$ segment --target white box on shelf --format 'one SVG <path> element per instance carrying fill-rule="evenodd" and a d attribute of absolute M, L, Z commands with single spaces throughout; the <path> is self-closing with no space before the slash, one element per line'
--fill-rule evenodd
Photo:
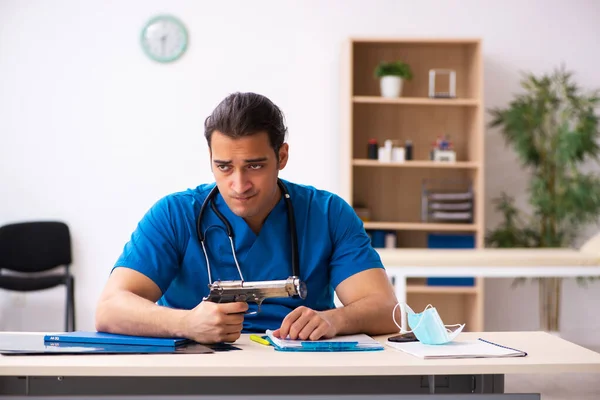
<path fill-rule="evenodd" d="M 456 152 L 452 150 L 441 150 L 435 149 L 433 152 L 433 161 L 442 162 L 456 162 Z"/>
<path fill-rule="evenodd" d="M 405 160 L 405 151 L 404 147 L 394 147 L 392 151 L 392 161 L 397 162 L 404 162 Z"/>

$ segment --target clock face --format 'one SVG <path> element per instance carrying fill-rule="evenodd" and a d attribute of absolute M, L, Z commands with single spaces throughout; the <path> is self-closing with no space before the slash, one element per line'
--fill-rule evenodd
<path fill-rule="evenodd" d="M 144 27 L 141 34 L 141 44 L 146 54 L 152 59 L 159 62 L 171 62 L 180 58 L 186 50 L 188 41 L 187 31 L 183 24 L 177 19 L 171 16 L 159 16 L 150 20 Z"/>

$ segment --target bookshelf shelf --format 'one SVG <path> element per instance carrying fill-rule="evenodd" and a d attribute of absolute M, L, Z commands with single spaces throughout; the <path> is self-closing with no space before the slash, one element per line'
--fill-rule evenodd
<path fill-rule="evenodd" d="M 387 98 L 376 96 L 354 96 L 353 99 L 354 103 L 388 104 L 424 105 L 427 106 L 468 106 L 475 107 L 481 105 L 478 99 L 437 99 L 414 97 Z"/>
<path fill-rule="evenodd" d="M 412 284 L 414 285 L 407 285 L 407 293 L 415 293 L 426 294 L 430 293 L 435 294 L 470 294 L 475 295 L 479 294 L 480 289 L 477 287 L 467 286 L 463 287 L 459 286 L 436 286 L 418 285 Z"/>
<path fill-rule="evenodd" d="M 378 160 L 362 159 L 354 159 L 352 162 L 353 165 L 359 167 L 380 167 L 387 168 L 385 167 L 410 168 L 433 168 L 456 169 L 478 169 L 481 163 L 468 161 L 448 162 L 423 161 L 419 160 L 415 160 L 400 162 L 379 162 Z"/>
<path fill-rule="evenodd" d="M 366 230 L 378 229 L 385 230 L 408 231 L 414 230 L 419 231 L 435 231 L 458 232 L 475 232 L 478 230 L 478 226 L 473 224 L 462 224 L 440 223 L 424 223 L 418 222 L 414 223 L 406 222 L 364 222 L 364 226 Z"/>

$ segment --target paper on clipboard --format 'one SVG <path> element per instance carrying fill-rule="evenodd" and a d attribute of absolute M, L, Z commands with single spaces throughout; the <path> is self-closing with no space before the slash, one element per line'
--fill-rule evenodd
<path fill-rule="evenodd" d="M 527 355 L 526 352 L 508 347 L 489 341 L 479 338 L 478 340 L 462 341 L 455 341 L 442 345 L 428 345 L 417 342 L 407 342 L 403 343 L 387 342 L 389 346 L 404 352 L 423 359 L 448 359 L 471 358 L 493 358 L 516 357 L 523 357 Z"/>

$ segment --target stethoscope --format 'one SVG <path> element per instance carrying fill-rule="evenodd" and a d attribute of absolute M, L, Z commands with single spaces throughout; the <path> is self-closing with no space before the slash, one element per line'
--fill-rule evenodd
<path fill-rule="evenodd" d="M 223 223 L 230 243 L 234 260 L 241 280 L 245 281 L 238 262 L 233 239 L 234 233 L 231 225 L 227 219 L 217 208 L 213 199 L 219 191 L 217 186 L 215 185 L 206 198 L 203 203 L 197 218 L 197 234 L 201 244 L 206 261 L 209 283 L 213 283 L 209 261 L 205 245 L 206 232 L 213 227 L 218 227 L 224 229 L 220 226 L 216 225 L 209 226 L 203 233 L 201 227 L 201 220 L 208 202 L 214 212 Z M 278 179 L 278 185 L 283 195 L 287 210 L 288 221 L 290 229 L 292 260 L 292 276 L 299 277 L 299 259 L 296 228 L 294 213 L 290 195 L 286 187 L 280 179 Z"/>

